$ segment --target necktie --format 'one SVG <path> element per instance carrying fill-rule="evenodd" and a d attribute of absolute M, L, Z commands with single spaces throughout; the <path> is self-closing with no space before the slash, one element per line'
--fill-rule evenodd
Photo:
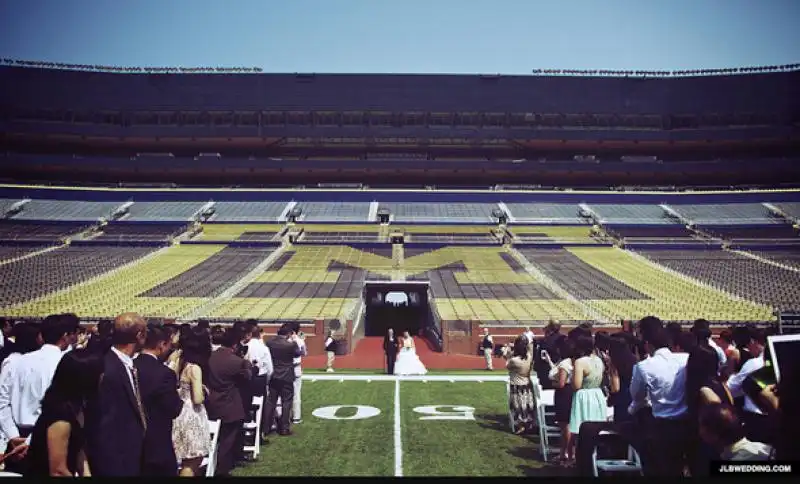
<path fill-rule="evenodd" d="M 145 411 L 142 403 L 139 383 L 138 372 L 135 367 L 131 369 L 132 379 L 133 381 L 134 391 L 137 407 L 139 414 L 141 420 L 145 431 L 147 430 L 147 421 Z"/>

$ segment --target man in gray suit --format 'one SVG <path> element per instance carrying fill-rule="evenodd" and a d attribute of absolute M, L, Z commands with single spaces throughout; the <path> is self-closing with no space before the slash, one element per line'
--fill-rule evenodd
<path fill-rule="evenodd" d="M 264 415 L 266 422 L 272 422 L 275 417 L 276 405 L 279 397 L 281 400 L 281 415 L 277 427 L 279 434 L 283 436 L 291 435 L 290 427 L 294 394 L 295 370 L 295 358 L 301 356 L 301 351 L 297 344 L 290 338 L 293 333 L 291 325 L 285 322 L 280 328 L 276 337 L 270 340 L 267 344 L 272 357 L 273 371 L 269 384 L 268 398 L 265 404 L 266 408 Z M 268 428 L 265 424 L 264 428 Z"/>

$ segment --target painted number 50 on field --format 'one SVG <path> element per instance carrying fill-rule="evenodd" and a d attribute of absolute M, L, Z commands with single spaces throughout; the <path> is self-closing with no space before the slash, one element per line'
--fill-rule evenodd
<path fill-rule="evenodd" d="M 360 420 L 375 417 L 381 413 L 380 409 L 371 406 L 357 405 L 334 405 L 316 408 L 311 414 L 317 418 L 329 420 Z M 475 408 L 473 407 L 460 405 L 430 405 L 428 406 L 419 406 L 412 409 L 415 413 L 420 414 L 419 420 L 475 420 L 474 414 Z"/>

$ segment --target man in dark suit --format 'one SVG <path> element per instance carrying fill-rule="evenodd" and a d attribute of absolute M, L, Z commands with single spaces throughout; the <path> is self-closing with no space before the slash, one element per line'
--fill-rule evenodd
<path fill-rule="evenodd" d="M 384 340 L 383 347 L 386 354 L 387 364 L 387 372 L 390 376 L 394 374 L 394 368 L 398 350 L 398 342 L 396 337 L 392 328 L 389 328 L 386 336 Z"/>
<path fill-rule="evenodd" d="M 183 403 L 177 391 L 177 375 L 162 363 L 171 349 L 171 334 L 159 326 L 149 326 L 143 350 L 134 362 L 140 377 L 141 396 L 148 419 L 148 425 L 144 441 L 143 476 L 177 476 L 177 462 L 172 439 L 173 420 L 179 416 L 183 408 Z"/>
<path fill-rule="evenodd" d="M 92 475 L 99 477 L 141 476 L 144 439 L 147 428 L 147 419 L 141 397 L 139 376 L 132 357 L 145 341 L 147 333 L 146 321 L 136 313 L 124 313 L 117 317 L 114 323 L 113 345 L 104 358 L 104 373 L 101 379 L 97 395 L 89 404 L 86 414 L 86 430 L 87 456 Z"/>
<path fill-rule="evenodd" d="M 269 424 L 274 421 L 278 397 L 280 397 L 282 411 L 278 425 L 278 433 L 283 436 L 292 435 L 290 430 L 292 407 L 294 395 L 294 386 L 295 374 L 294 359 L 302 354 L 296 342 L 291 338 L 293 331 L 290 324 L 286 323 L 280 327 L 277 335 L 267 343 L 272 358 L 273 368 L 272 376 L 269 382 L 269 391 L 264 417 Z"/>
<path fill-rule="evenodd" d="M 241 332 L 230 327 L 221 339 L 221 347 L 212 353 L 209 359 L 207 382 L 209 393 L 206 402 L 206 407 L 210 421 L 219 419 L 221 423 L 218 440 L 218 452 L 216 476 L 229 476 L 239 453 L 243 437 L 243 426 L 246 416 L 245 408 L 242 399 L 243 394 L 249 394 L 252 374 L 252 364 L 236 354 L 241 343 Z"/>

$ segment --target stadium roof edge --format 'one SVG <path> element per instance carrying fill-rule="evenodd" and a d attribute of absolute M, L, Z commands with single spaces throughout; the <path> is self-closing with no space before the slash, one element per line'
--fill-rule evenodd
<path fill-rule="evenodd" d="M 153 188 L 129 187 L 96 187 L 11 184 L 0 184 L 0 188 L 14 188 L 44 190 L 63 190 L 109 192 L 208 192 L 212 193 L 219 192 L 319 192 L 327 193 L 338 192 L 353 192 L 353 188 L 331 189 L 310 188 L 299 190 L 295 188 Z M 744 191 L 740 190 L 704 190 L 667 192 L 663 191 L 643 191 L 621 192 L 594 190 L 572 190 L 568 192 L 549 190 L 505 190 L 501 191 L 468 189 L 443 189 L 434 191 L 441 193 L 511 193 L 534 194 L 562 193 L 583 194 L 616 194 L 623 195 L 627 193 L 642 195 L 657 195 L 661 194 L 678 195 L 728 194 L 739 193 L 800 193 L 800 189 L 757 189 Z M 381 193 L 431 193 L 431 190 L 419 189 L 375 189 L 356 190 L 359 191 Z"/>

